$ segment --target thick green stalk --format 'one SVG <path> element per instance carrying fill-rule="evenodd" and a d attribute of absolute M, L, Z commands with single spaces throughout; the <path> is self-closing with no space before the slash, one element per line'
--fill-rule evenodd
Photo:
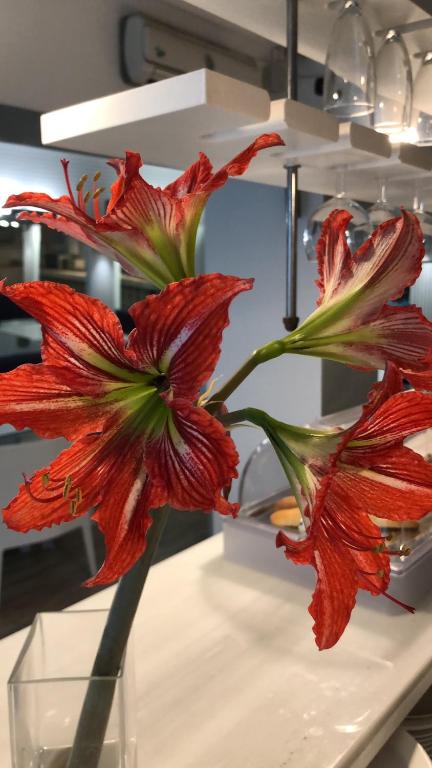
<path fill-rule="evenodd" d="M 67 768 L 98 768 L 115 691 L 116 681 L 123 657 L 131 628 L 152 561 L 155 555 L 170 509 L 166 507 L 156 512 L 147 540 L 147 547 L 143 555 L 133 568 L 120 580 L 109 613 L 91 674 L 92 678 L 88 686 Z"/>
<path fill-rule="evenodd" d="M 275 358 L 283 354 L 285 350 L 282 340 L 273 341 L 254 351 L 252 354 L 226 383 L 225 385 L 212 396 L 209 405 L 219 403 L 223 403 L 238 387 L 256 367 L 262 363 Z"/>

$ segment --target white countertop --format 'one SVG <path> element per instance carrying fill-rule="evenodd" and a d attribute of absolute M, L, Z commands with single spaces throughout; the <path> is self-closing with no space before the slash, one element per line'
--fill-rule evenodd
<path fill-rule="evenodd" d="M 364 768 L 432 682 L 432 598 L 415 614 L 390 615 L 362 606 L 357 608 L 349 628 L 335 650 L 319 653 L 314 644 L 308 611 L 309 595 L 306 588 L 225 561 L 222 556 L 223 539 L 221 533 L 153 567 L 135 622 L 135 659 L 138 695 L 139 768 L 313 768 Z M 9 765 L 9 743 L 6 682 L 27 631 L 23 630 L 0 641 L 0 750 L 2 767 Z M 113 593 L 112 587 L 78 604 L 83 608 L 108 607 Z"/>

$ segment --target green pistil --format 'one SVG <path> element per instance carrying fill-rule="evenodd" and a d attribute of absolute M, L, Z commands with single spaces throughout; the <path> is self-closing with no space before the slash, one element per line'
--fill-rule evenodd
<path fill-rule="evenodd" d="M 102 356 L 95 352 L 92 352 L 86 355 L 81 353 L 81 357 L 98 369 L 110 374 L 121 382 L 121 381 L 145 385 L 151 383 L 154 377 L 146 373 L 132 370 L 115 365 Z"/>

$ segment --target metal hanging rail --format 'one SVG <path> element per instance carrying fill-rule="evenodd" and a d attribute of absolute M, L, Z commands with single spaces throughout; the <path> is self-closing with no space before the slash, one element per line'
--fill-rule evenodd
<path fill-rule="evenodd" d="M 297 315 L 297 228 L 298 206 L 298 165 L 286 165 L 286 265 L 286 315 L 283 320 L 284 325 L 287 331 L 292 331 L 297 327 L 299 319 Z M 298 15 L 298 0 L 286 0 L 287 58 L 287 98 L 293 100 L 297 100 L 297 91 L 298 77 L 297 73 Z"/>

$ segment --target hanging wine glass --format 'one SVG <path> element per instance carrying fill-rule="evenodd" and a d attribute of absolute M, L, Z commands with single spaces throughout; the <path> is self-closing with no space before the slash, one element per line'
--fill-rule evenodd
<path fill-rule="evenodd" d="M 376 58 L 376 70 L 377 92 L 375 107 L 374 128 L 378 131 L 390 134 L 401 134 L 409 128 L 411 118 L 412 96 L 412 75 L 409 55 L 403 39 L 400 34 L 393 30 L 389 30 L 386 34 L 385 38 Z"/>
<path fill-rule="evenodd" d="M 386 180 L 380 179 L 378 183 L 379 194 L 376 202 L 368 211 L 370 222 L 373 228 L 398 215 L 398 212 L 387 202 L 386 187 Z"/>
<path fill-rule="evenodd" d="M 373 112 L 375 99 L 375 73 L 372 35 L 362 13 L 359 0 L 344 0 L 341 11 L 337 17 L 330 38 L 325 65 L 324 88 L 324 109 L 342 120 L 369 115 Z"/>
<path fill-rule="evenodd" d="M 321 233 L 323 223 L 334 209 L 343 209 L 350 213 L 352 218 L 347 227 L 346 234 L 348 244 L 353 252 L 360 246 L 369 235 L 371 230 L 368 212 L 358 203 L 348 198 L 345 191 L 345 169 L 339 169 L 337 173 L 337 188 L 336 195 L 325 202 L 311 214 L 303 233 L 303 243 L 308 261 L 317 261 L 316 249 Z"/>
<path fill-rule="evenodd" d="M 424 111 L 424 106 L 430 104 L 432 89 L 432 50 L 422 54 L 422 63 L 416 77 L 414 84 L 413 101 L 413 105 L 418 113 L 415 122 L 417 132 L 416 143 L 420 145 L 432 145 L 432 105 L 429 112 Z"/>
<path fill-rule="evenodd" d="M 432 262 L 432 215 L 425 211 L 424 200 L 420 197 L 418 189 L 416 190 L 414 195 L 412 211 L 416 216 L 420 223 L 423 235 L 423 243 L 425 250 L 423 262 Z"/>

